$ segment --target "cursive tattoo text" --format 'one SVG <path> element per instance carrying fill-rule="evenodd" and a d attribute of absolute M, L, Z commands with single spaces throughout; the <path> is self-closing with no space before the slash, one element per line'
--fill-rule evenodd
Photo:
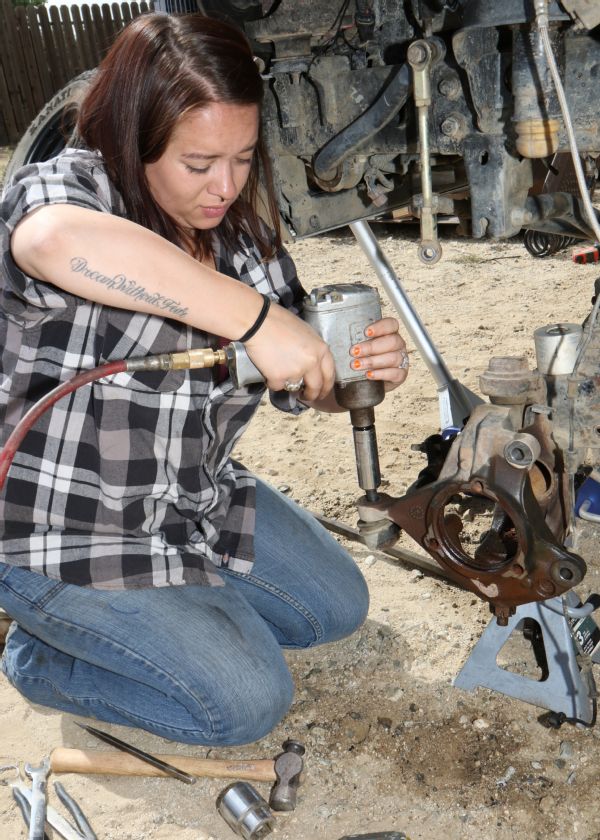
<path fill-rule="evenodd" d="M 119 274 L 112 276 L 105 275 L 100 272 L 89 267 L 86 259 L 82 257 L 75 257 L 70 260 L 71 271 L 82 274 L 87 278 L 101 284 L 110 289 L 120 291 L 135 300 L 144 302 L 172 315 L 184 317 L 189 313 L 187 307 L 183 307 L 180 302 L 155 292 L 150 292 L 133 280 L 129 279 L 123 274 Z"/>

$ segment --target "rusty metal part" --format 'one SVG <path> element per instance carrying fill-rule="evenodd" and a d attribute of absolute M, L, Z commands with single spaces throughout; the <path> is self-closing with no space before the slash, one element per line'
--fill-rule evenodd
<path fill-rule="evenodd" d="M 488 369 L 480 376 L 479 380 L 482 393 L 488 396 L 493 404 L 508 405 L 522 405 L 533 402 L 538 402 L 544 399 L 544 383 L 537 371 L 530 371 L 526 356 L 511 357 L 503 356 L 501 357 L 492 357 L 489 361 Z"/>
<path fill-rule="evenodd" d="M 489 602 L 500 623 L 507 621 L 517 605 L 560 595 L 581 581 L 586 571 L 585 561 L 562 546 L 566 530 L 565 499 L 566 482 L 562 480 L 563 466 L 557 460 L 548 417 L 534 414 L 528 426 L 522 427 L 521 409 L 483 404 L 475 408 L 469 421 L 452 446 L 437 480 L 411 491 L 395 502 L 383 497 L 375 504 L 361 503 L 361 517 L 369 507 L 373 519 L 386 516 L 419 543 L 445 569 L 447 576 Z M 493 508 L 491 524 L 476 547 L 471 546 L 463 512 L 478 506 Z M 520 449 L 530 453 L 529 464 L 516 463 L 505 455 Z"/>

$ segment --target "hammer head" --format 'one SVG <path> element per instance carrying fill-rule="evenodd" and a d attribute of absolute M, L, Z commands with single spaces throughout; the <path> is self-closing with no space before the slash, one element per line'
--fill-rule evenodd
<path fill-rule="evenodd" d="M 272 788 L 269 800 L 269 804 L 274 811 L 291 811 L 296 807 L 297 790 L 301 782 L 300 778 L 304 763 L 303 758 L 306 749 L 300 742 L 288 739 L 283 744 L 283 752 L 277 756 L 274 762 L 274 768 L 276 776 L 276 781 Z"/>

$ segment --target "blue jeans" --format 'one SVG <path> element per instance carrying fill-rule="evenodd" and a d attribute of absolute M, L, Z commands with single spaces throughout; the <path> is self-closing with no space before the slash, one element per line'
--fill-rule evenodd
<path fill-rule="evenodd" d="M 366 585 L 353 560 L 313 517 L 263 482 L 257 484 L 256 562 L 250 575 L 223 570 L 224 587 L 183 586 L 133 590 L 106 591 L 70 585 L 0 562 L 0 604 L 13 619 L 1 665 L 10 682 L 29 700 L 42 705 L 112 723 L 140 727 L 171 740 L 208 745 L 231 745 L 255 741 L 267 733 L 285 716 L 293 697 L 293 684 L 281 648 L 304 648 L 341 638 L 353 632 L 365 619 L 369 602 Z"/>

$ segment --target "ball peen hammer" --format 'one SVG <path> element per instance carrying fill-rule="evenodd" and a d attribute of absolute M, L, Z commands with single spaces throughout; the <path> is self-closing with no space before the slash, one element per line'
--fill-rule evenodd
<path fill-rule="evenodd" d="M 154 757 L 167 764 L 176 764 L 178 769 L 193 776 L 216 778 L 234 778 L 241 780 L 273 781 L 269 802 L 273 810 L 290 811 L 294 809 L 304 763 L 303 758 L 305 748 L 300 742 L 289 739 L 283 743 L 283 751 L 274 759 L 248 760 L 207 759 L 178 755 L 162 755 Z M 131 754 L 62 748 L 54 749 L 50 757 L 50 769 L 56 773 L 74 773 L 124 775 L 169 776 L 165 771 Z"/>

